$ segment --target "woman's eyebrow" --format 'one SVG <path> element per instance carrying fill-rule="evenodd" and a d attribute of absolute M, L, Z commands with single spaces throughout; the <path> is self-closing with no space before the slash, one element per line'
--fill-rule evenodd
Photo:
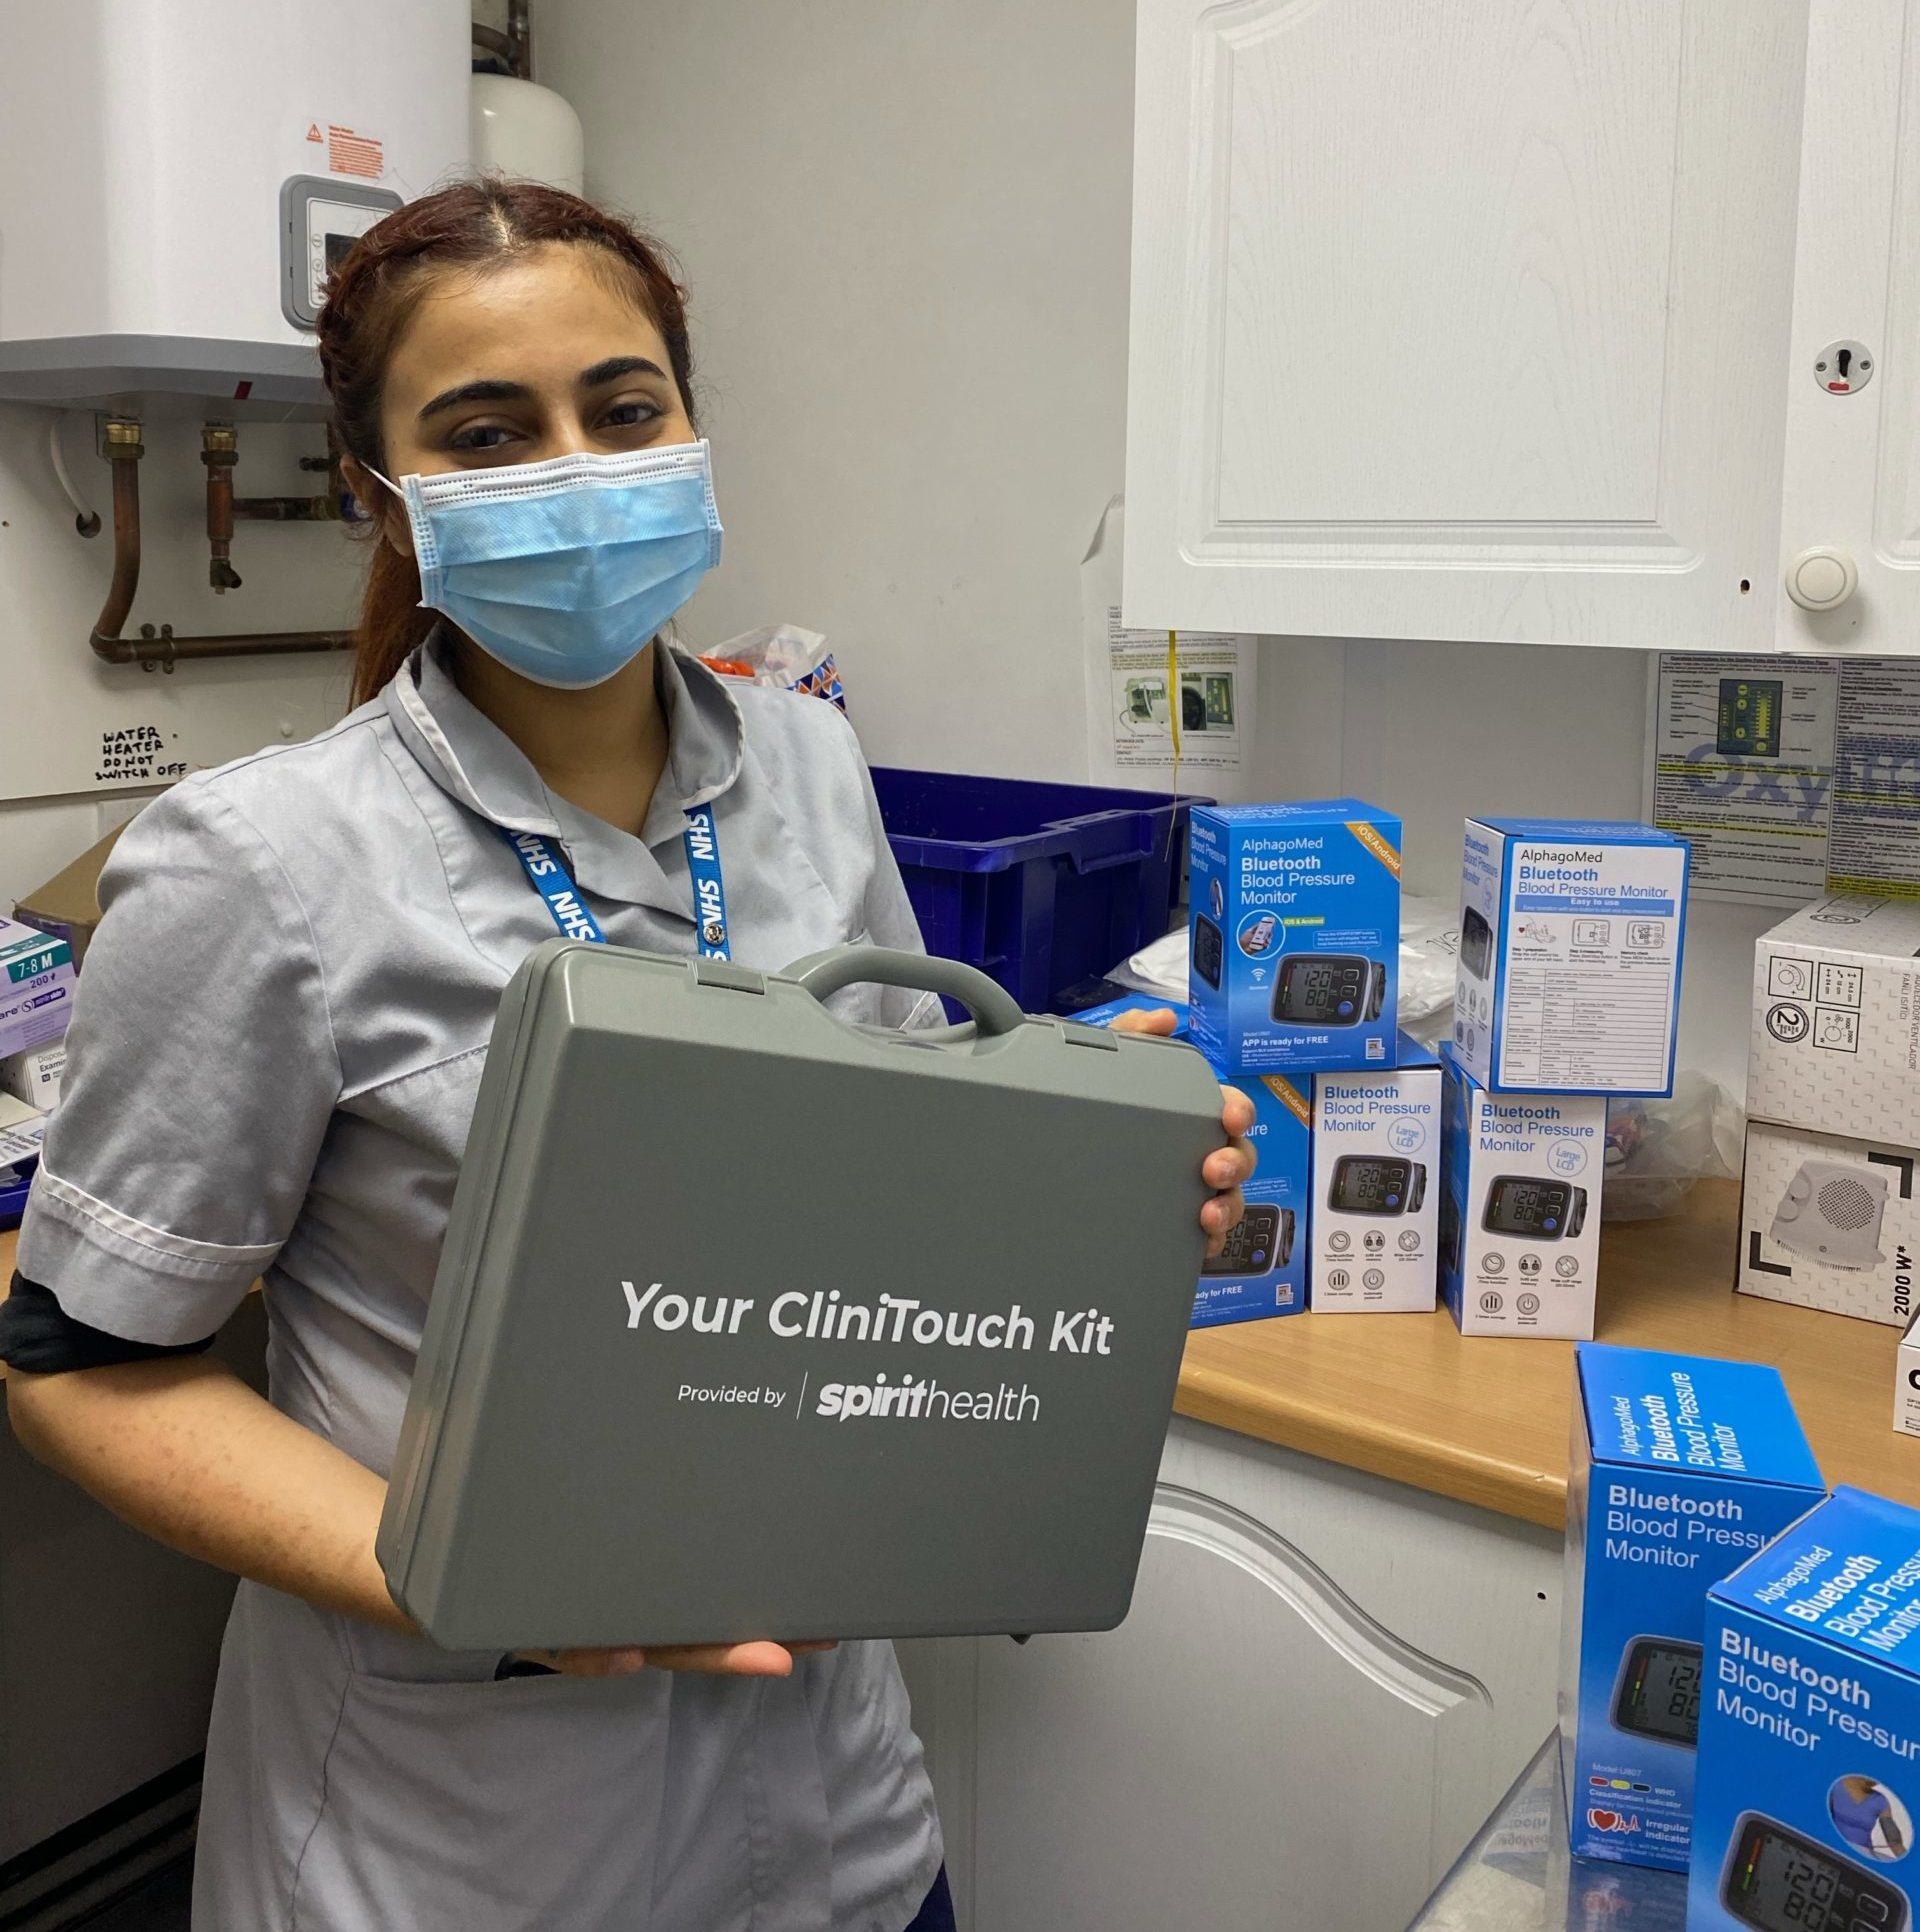
<path fill-rule="evenodd" d="M 664 379 L 665 373 L 651 360 L 637 356 L 615 356 L 603 360 L 583 370 L 577 380 L 580 388 L 593 388 L 629 375 L 642 374 Z"/>
<path fill-rule="evenodd" d="M 531 393 L 524 385 L 507 380 L 485 379 L 456 386 L 440 393 L 423 406 L 418 413 L 419 420 L 423 420 L 470 402 L 522 401 Z"/>

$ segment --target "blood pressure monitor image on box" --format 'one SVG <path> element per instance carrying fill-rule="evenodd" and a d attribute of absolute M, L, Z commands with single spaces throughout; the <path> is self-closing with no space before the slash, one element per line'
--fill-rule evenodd
<path fill-rule="evenodd" d="M 1486 918 L 1474 907 L 1469 906 L 1463 911 L 1460 935 L 1460 960 L 1472 977 L 1484 981 L 1489 977 L 1492 960 L 1492 929 Z"/>
<path fill-rule="evenodd" d="M 1650 1634 L 1634 1639 L 1626 1650 L 1612 1706 L 1611 1722 L 1621 1732 L 1694 1750 L 1697 1744 L 1704 1655 L 1700 1644 Z"/>
<path fill-rule="evenodd" d="M 1273 1271 L 1289 1263 L 1295 1234 L 1295 1216 L 1292 1210 L 1272 1204 L 1251 1203 L 1246 1206 L 1242 1220 L 1229 1234 L 1222 1252 L 1203 1261 L 1202 1275 L 1253 1277 Z"/>
<path fill-rule="evenodd" d="M 1321 1029 L 1370 1023 L 1381 1016 L 1385 992 L 1385 967 L 1360 955 L 1325 954 L 1287 954 L 1278 964 L 1270 1016 L 1277 1023 Z"/>
<path fill-rule="evenodd" d="M 1487 1233 L 1546 1240 L 1576 1237 L 1583 1229 L 1587 1206 L 1587 1191 L 1566 1182 L 1520 1175 L 1498 1175 L 1489 1186 L 1482 1226 Z"/>
<path fill-rule="evenodd" d="M 1733 1837 L 1721 1886 L 1721 1899 L 1728 1912 L 1755 1932 L 1906 1932 L 1910 1915 L 1906 1895 L 1881 1875 L 1822 1846 L 1798 1832 L 1758 1813 L 1742 1816 Z"/>
<path fill-rule="evenodd" d="M 1210 987 L 1218 991 L 1221 987 L 1224 961 L 1224 941 L 1221 927 L 1204 915 L 1196 915 L 1193 928 L 1192 961 L 1194 972 Z"/>
<path fill-rule="evenodd" d="M 1424 1204 L 1427 1182 L 1426 1166 L 1401 1157 L 1369 1155 L 1345 1155 L 1336 1160 L 1326 1203 L 1333 1211 L 1370 1215 L 1398 1215 L 1418 1211 Z"/>

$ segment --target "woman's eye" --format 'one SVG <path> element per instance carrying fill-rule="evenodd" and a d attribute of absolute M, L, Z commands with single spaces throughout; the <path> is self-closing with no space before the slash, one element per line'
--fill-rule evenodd
<path fill-rule="evenodd" d="M 449 446 L 459 450 L 482 451 L 497 449 L 507 441 L 511 432 L 501 425 L 478 424 L 465 427 L 454 433 Z"/>
<path fill-rule="evenodd" d="M 663 413 L 656 405 L 642 399 L 614 404 L 606 413 L 605 422 L 611 427 L 637 427 L 657 419 Z"/>

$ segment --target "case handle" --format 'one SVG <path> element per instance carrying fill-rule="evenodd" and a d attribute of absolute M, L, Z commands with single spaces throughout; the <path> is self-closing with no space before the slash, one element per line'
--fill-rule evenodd
<path fill-rule="evenodd" d="M 972 1013 L 981 1037 L 1001 1036 L 1023 1025 L 1026 1017 L 1016 1000 L 997 983 L 975 968 L 941 957 L 868 946 L 851 945 L 832 948 L 806 957 L 790 965 L 780 977 L 793 979 L 820 1001 L 854 983 L 875 983 L 916 991 L 933 992 L 958 1001 Z"/>

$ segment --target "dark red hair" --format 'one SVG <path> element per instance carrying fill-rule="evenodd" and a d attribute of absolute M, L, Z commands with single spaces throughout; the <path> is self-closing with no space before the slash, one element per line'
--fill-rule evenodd
<path fill-rule="evenodd" d="M 667 251 L 628 223 L 571 193 L 528 181 L 488 178 L 452 186 L 399 208 L 362 235 L 332 279 L 317 327 L 321 368 L 332 404 L 331 427 L 338 449 L 366 468 L 387 471 L 378 418 L 387 364 L 424 288 L 440 270 L 484 271 L 549 243 L 571 243 L 598 249 L 665 341 L 674 378 L 690 410 L 692 365 L 684 292 Z M 420 608 L 418 574 L 411 559 L 382 541 L 374 546 L 358 629 L 352 702 L 359 705 L 383 688 L 436 622 L 434 613 Z"/>

